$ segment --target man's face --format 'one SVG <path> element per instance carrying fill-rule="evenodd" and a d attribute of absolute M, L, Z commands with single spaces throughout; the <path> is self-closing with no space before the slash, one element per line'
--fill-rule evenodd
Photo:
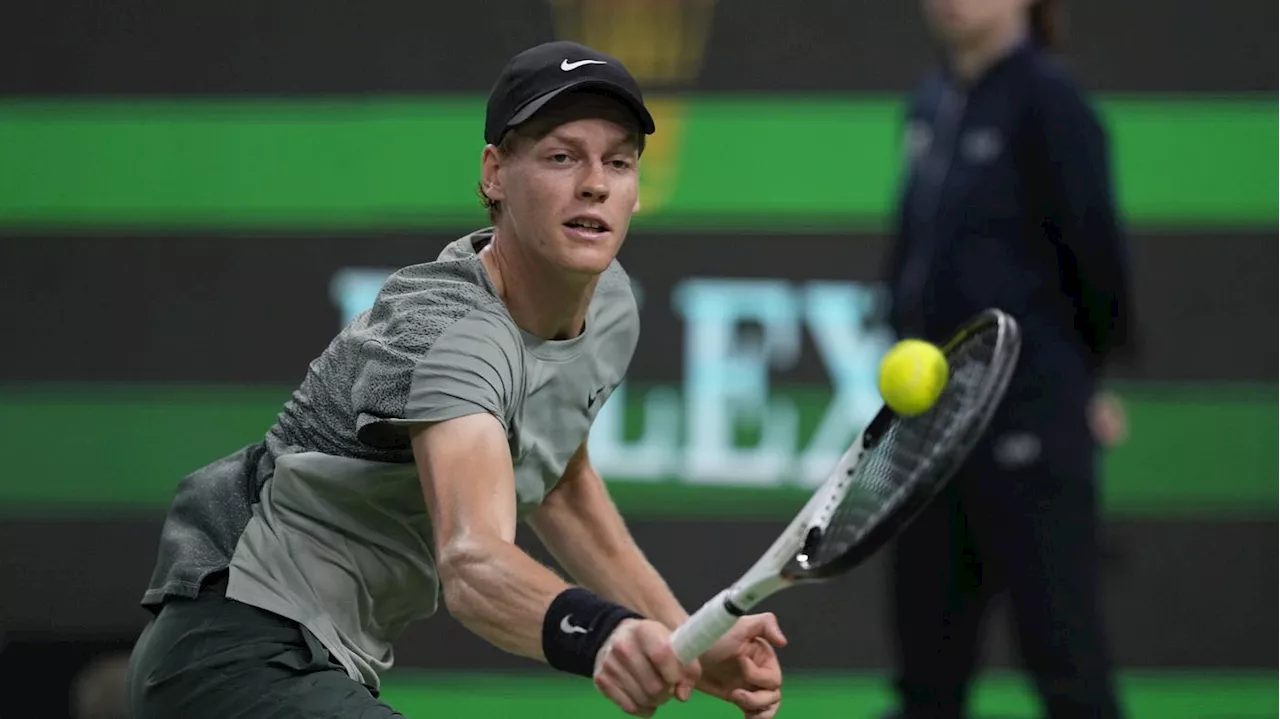
<path fill-rule="evenodd" d="M 522 131 L 509 152 L 501 153 L 486 147 L 482 168 L 486 194 L 502 203 L 502 222 L 515 233 L 522 247 L 553 267 L 575 274 L 596 275 L 604 271 L 617 254 L 625 239 L 632 214 L 639 209 L 638 194 L 639 130 L 635 117 L 621 104 L 605 96 L 591 93 L 572 93 L 549 102 L 529 123 L 529 137 Z"/>
<path fill-rule="evenodd" d="M 988 35 L 996 28 L 1006 23 L 1015 21 L 1019 16 L 1025 13 L 1033 0 L 924 0 L 926 16 L 934 33 L 946 43 L 964 45 Z"/>

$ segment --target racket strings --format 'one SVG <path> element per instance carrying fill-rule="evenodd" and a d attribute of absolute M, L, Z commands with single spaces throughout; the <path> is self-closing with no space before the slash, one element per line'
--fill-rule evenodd
<path fill-rule="evenodd" d="M 947 358 L 952 371 L 946 387 L 933 408 L 917 417 L 895 417 L 877 444 L 869 449 L 854 469 L 849 488 L 824 529 L 822 539 L 809 558 L 809 566 L 818 566 L 840 557 L 861 540 L 864 534 L 878 524 L 881 516 L 894 510 L 922 478 L 934 476 L 933 467 L 941 458 L 937 455 L 958 441 L 953 435 L 964 432 L 969 424 L 968 417 L 984 400 L 982 396 L 988 375 L 997 359 L 998 332 L 992 329 L 974 335 L 954 349 Z"/>

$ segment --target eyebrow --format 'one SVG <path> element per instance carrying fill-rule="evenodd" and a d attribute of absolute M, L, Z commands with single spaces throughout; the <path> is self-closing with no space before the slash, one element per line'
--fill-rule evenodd
<path fill-rule="evenodd" d="M 575 149 L 582 149 L 584 143 L 581 139 L 567 134 L 562 133 L 558 128 L 548 133 L 544 136 L 544 140 L 547 139 L 565 144 L 574 146 Z M 624 138 L 613 146 L 611 150 L 626 145 L 638 152 L 640 146 L 638 133 L 628 132 Z"/>

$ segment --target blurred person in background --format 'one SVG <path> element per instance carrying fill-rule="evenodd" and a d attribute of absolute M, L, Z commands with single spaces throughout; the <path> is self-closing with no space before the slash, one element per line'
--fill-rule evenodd
<path fill-rule="evenodd" d="M 1107 719 L 1120 716 L 1099 595 L 1099 447 L 1118 442 L 1125 432 L 1121 405 L 1097 386 L 1103 369 L 1126 339 L 1129 313 L 1127 249 L 1116 217 L 1105 131 L 1082 91 L 1051 53 L 1059 42 L 1061 8 L 1051 0 L 925 0 L 925 14 L 944 55 L 941 67 L 921 84 L 908 107 L 905 142 L 908 163 L 889 263 L 890 321 L 898 335 L 943 342 L 969 315 L 988 307 L 1002 308 L 1019 319 L 1024 336 L 1021 358 L 1007 398 L 984 439 L 949 487 L 898 539 L 890 562 L 898 716 L 911 719 L 962 717 L 978 653 L 981 620 L 994 593 L 1007 591 L 1021 654 L 1049 717 Z"/>

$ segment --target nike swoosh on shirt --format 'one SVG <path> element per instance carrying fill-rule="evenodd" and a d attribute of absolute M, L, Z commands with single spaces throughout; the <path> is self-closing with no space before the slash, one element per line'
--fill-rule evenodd
<path fill-rule="evenodd" d="M 588 409 L 595 404 L 597 398 L 607 389 L 603 387 L 593 392 L 589 393 L 588 402 Z"/>

